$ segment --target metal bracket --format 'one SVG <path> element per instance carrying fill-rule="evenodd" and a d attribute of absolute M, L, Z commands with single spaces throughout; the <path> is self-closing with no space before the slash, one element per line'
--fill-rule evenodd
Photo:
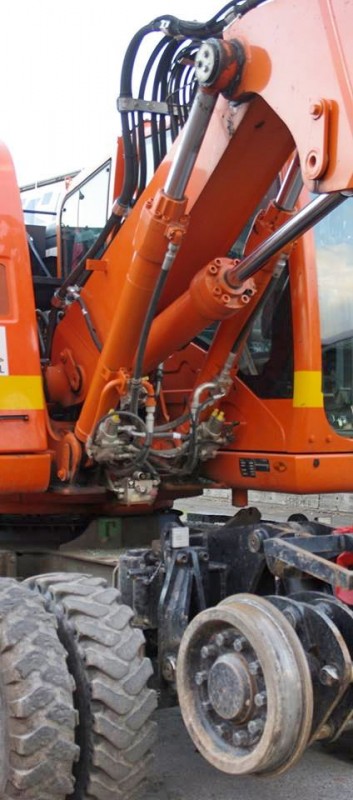
<path fill-rule="evenodd" d="M 338 586 L 345 589 L 353 589 L 353 572 L 322 557 L 306 550 L 285 540 L 277 538 L 272 538 L 264 541 L 264 551 L 267 563 L 271 572 L 276 575 L 283 572 L 283 567 L 291 567 L 299 571 L 310 575 L 332 586 Z"/>
<path fill-rule="evenodd" d="M 322 98 L 315 98 L 310 101 L 309 112 L 311 123 L 309 127 L 307 146 L 307 151 L 304 164 L 304 175 L 310 180 L 315 180 L 323 176 L 327 168 L 329 156 L 329 129 L 331 105 L 329 100 Z"/>
<path fill-rule="evenodd" d="M 137 111 L 162 114 L 167 115 L 170 113 L 167 102 L 149 101 L 142 99 L 136 99 L 128 97 L 119 97 L 117 101 L 117 107 L 119 112 L 132 112 Z"/>

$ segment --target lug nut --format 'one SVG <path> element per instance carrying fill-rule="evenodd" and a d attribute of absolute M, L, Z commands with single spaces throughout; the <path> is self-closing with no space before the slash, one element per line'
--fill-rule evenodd
<path fill-rule="evenodd" d="M 339 681 L 339 675 L 338 671 L 336 667 L 332 665 L 324 665 L 320 671 L 319 678 L 321 683 L 326 686 L 332 686 Z"/>
<path fill-rule="evenodd" d="M 251 675 L 255 676 L 259 674 L 261 668 L 260 666 L 260 662 L 258 661 L 254 661 L 249 663 L 248 668 Z"/>
<path fill-rule="evenodd" d="M 207 679 L 208 675 L 206 671 L 204 670 L 202 671 L 200 671 L 195 674 L 195 683 L 199 686 L 201 686 Z"/>
<path fill-rule="evenodd" d="M 231 734 L 231 727 L 229 724 L 225 723 L 221 723 L 217 725 L 216 724 L 215 729 L 216 733 L 222 738 L 226 738 L 229 739 Z"/>
<path fill-rule="evenodd" d="M 267 702 L 267 693 L 265 691 L 255 694 L 254 701 L 256 707 L 259 708 L 263 707 Z"/>
<path fill-rule="evenodd" d="M 238 636 L 234 639 L 233 646 L 233 647 L 236 652 L 240 652 L 244 650 L 247 644 L 247 640 L 242 636 Z"/>
<path fill-rule="evenodd" d="M 206 645 L 201 648 L 201 658 L 204 660 L 208 658 L 216 655 L 217 651 L 217 649 L 215 645 L 209 644 L 211 645 Z"/>
<path fill-rule="evenodd" d="M 234 638 L 234 631 L 230 630 L 226 630 L 224 631 L 219 633 L 215 635 L 214 640 L 218 648 L 228 645 L 229 645 L 233 644 Z"/>
<path fill-rule="evenodd" d="M 261 735 L 264 729 L 264 721 L 259 718 L 255 718 L 257 719 L 250 720 L 247 726 L 249 732 L 251 736 Z"/>
<path fill-rule="evenodd" d="M 239 730 L 241 731 L 237 731 L 233 734 L 232 741 L 234 746 L 239 747 L 246 747 L 249 743 L 249 736 L 247 731 L 245 730 Z"/>

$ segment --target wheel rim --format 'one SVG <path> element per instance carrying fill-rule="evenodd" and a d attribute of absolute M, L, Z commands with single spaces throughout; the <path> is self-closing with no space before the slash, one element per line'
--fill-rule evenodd
<path fill-rule="evenodd" d="M 185 633 L 180 647 L 177 668 L 177 685 L 181 710 L 185 724 L 195 744 L 206 759 L 219 769 L 230 774 L 264 773 L 274 774 L 289 768 L 301 755 L 307 745 L 311 728 L 313 701 L 312 687 L 308 664 L 298 638 L 284 615 L 264 599 L 251 595 L 237 595 L 228 599 L 215 608 L 204 611 L 193 620 Z"/>

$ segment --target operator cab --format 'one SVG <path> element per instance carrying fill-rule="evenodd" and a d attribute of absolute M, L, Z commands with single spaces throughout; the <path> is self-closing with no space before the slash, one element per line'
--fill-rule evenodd
<path fill-rule="evenodd" d="M 111 203 L 111 183 L 112 161 L 110 157 L 94 171 L 85 177 L 66 194 L 59 211 L 60 242 L 59 244 L 61 276 L 66 278 L 76 266 L 96 240 L 106 223 Z"/>
<path fill-rule="evenodd" d="M 93 171 L 74 172 L 68 175 L 21 188 L 22 205 L 28 238 L 36 303 L 36 307 L 42 311 L 47 311 L 50 307 L 52 295 L 94 242 L 105 224 L 112 199 L 111 184 L 112 158 L 108 158 Z"/>

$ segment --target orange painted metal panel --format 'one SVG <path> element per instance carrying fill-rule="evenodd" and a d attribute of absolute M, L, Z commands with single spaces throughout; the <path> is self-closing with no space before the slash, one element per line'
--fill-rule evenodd
<path fill-rule="evenodd" d="M 30 261 L 21 205 L 12 161 L 5 146 L 0 143 L 0 255 L 2 291 L 6 290 L 6 302 L 1 304 L 0 313 L 0 452 L 24 452 L 45 451 L 47 447 L 44 413 L 44 398 L 41 375 L 36 321 Z M 29 483 L 42 488 L 47 485 L 49 476 L 48 457 L 38 461 L 39 474 L 28 478 Z M 12 473 L 12 490 L 17 475 Z M 5 490 L 0 479 L 0 492 Z M 35 471 L 37 463 L 34 459 L 32 463 Z M 14 414 L 18 415 L 17 422 L 12 418 Z M 47 477 L 43 477 L 47 468 Z M 20 484 L 24 480 L 19 478 Z"/>
<path fill-rule="evenodd" d="M 256 490 L 296 493 L 352 492 L 353 486 L 353 480 L 346 454 L 328 453 L 321 453 L 296 455 L 280 452 L 247 451 L 220 453 L 215 461 L 209 461 L 204 469 L 204 473 L 209 478 L 224 483 L 226 487 L 245 488 Z M 241 473 L 251 469 L 250 462 L 254 462 L 254 477 L 245 476 Z"/>
<path fill-rule="evenodd" d="M 30 455 L 22 453 L 21 455 L 0 455 L 0 495 L 12 494 L 15 492 L 43 492 L 47 489 L 50 467 L 50 456 L 48 453 L 42 454 Z M 21 509 L 17 508 L 17 512 Z"/>

